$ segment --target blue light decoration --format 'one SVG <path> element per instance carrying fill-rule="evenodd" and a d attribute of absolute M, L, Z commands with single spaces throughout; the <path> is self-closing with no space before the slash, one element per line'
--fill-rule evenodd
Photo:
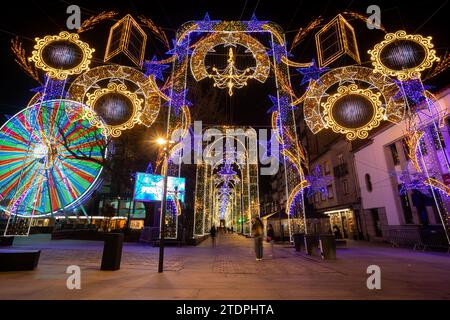
<path fill-rule="evenodd" d="M 329 70 L 329 68 L 327 67 L 322 67 L 322 68 L 317 66 L 315 59 L 312 59 L 312 65 L 308 67 L 301 68 L 297 68 L 296 71 L 297 71 L 303 75 L 300 85 L 309 84 L 311 80 L 312 80 L 316 81 L 320 79 L 321 74 Z"/>
<path fill-rule="evenodd" d="M 237 174 L 232 168 L 230 163 L 225 163 L 225 165 L 221 167 L 221 168 L 217 173 L 222 179 L 223 181 L 227 183 L 234 178 Z"/>
<path fill-rule="evenodd" d="M 255 14 L 253 14 L 250 20 L 245 23 L 247 27 L 247 31 L 250 32 L 254 31 L 258 31 L 262 29 L 262 27 L 268 23 L 268 21 L 260 21 L 257 19 Z"/>
<path fill-rule="evenodd" d="M 152 164 L 153 163 L 149 162 L 145 172 L 147 174 L 153 174 L 154 171 L 153 170 Z"/>
<path fill-rule="evenodd" d="M 42 101 L 63 98 L 67 95 L 67 91 L 65 90 L 66 80 L 59 80 L 51 78 L 45 75 L 44 83 L 45 84 L 31 89 L 31 92 L 38 93 L 40 94 L 40 98 Z"/>
<path fill-rule="evenodd" d="M 396 79 L 392 80 L 403 90 L 399 90 L 397 94 L 392 98 L 399 99 L 403 94 L 407 98 L 410 105 L 417 105 L 425 101 L 426 97 L 424 95 L 424 91 L 431 88 L 429 87 L 431 86 L 423 85 L 419 79 L 412 79 L 404 81 L 400 81 Z"/>
<path fill-rule="evenodd" d="M 173 46 L 174 47 L 165 53 L 171 55 L 176 55 L 178 62 L 179 63 L 185 59 L 188 54 L 192 53 L 191 48 L 190 50 L 189 45 L 187 38 L 185 36 L 180 43 L 177 43 L 176 39 L 172 39 Z"/>
<path fill-rule="evenodd" d="M 211 20 L 209 15 L 207 11 L 203 19 L 203 20 L 195 22 L 197 23 L 197 30 L 200 31 L 208 31 L 213 30 L 214 26 L 221 22 L 221 20 Z"/>
<path fill-rule="evenodd" d="M 187 107 L 191 107 L 193 105 L 190 101 L 186 99 L 186 94 L 187 96 L 188 89 L 185 89 L 179 92 L 176 92 L 176 91 L 172 89 L 170 96 L 170 106 L 174 111 L 176 115 L 179 115 L 180 109 L 185 106 Z"/>
<path fill-rule="evenodd" d="M 158 79 L 162 81 L 164 80 L 163 71 L 168 68 L 169 68 L 169 65 L 163 64 L 158 63 L 156 56 L 153 56 L 152 60 L 148 61 L 145 61 L 143 67 L 145 71 L 144 74 L 147 76 L 153 75 L 155 79 Z"/>
<path fill-rule="evenodd" d="M 293 56 L 291 53 L 287 52 L 285 45 L 281 45 L 274 43 L 272 45 L 272 49 L 268 51 L 268 55 L 270 56 L 274 56 L 276 61 L 278 64 L 281 63 L 281 60 L 284 56 L 288 58 Z"/>
<path fill-rule="evenodd" d="M 316 166 L 312 174 L 313 175 L 305 176 L 305 179 L 309 182 L 310 186 L 308 188 L 307 186 L 307 191 L 306 196 L 308 197 L 312 196 L 316 193 L 319 192 L 327 197 L 328 195 L 328 185 L 332 182 L 334 178 L 331 176 L 323 176 L 319 166 L 317 164 Z"/>
<path fill-rule="evenodd" d="M 390 175 L 398 178 L 401 183 L 401 187 L 399 191 L 400 195 L 406 195 L 408 191 L 413 190 L 417 190 L 425 195 L 429 196 L 430 186 L 425 184 L 425 181 L 427 178 L 425 174 L 417 172 L 413 172 L 411 173 L 407 171 L 397 172 L 395 171 L 390 173 Z"/>
<path fill-rule="evenodd" d="M 272 113 L 276 111 L 280 111 L 280 115 L 282 120 L 284 121 L 286 120 L 287 112 L 291 111 L 296 109 L 296 107 L 291 105 L 290 102 L 290 97 L 287 95 L 281 95 L 279 99 L 275 96 L 269 95 L 269 99 L 271 100 L 272 106 L 268 109 L 267 113 Z"/>

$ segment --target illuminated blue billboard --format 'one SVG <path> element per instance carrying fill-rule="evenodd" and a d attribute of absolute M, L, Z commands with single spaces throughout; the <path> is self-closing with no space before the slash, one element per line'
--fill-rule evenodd
<path fill-rule="evenodd" d="M 163 197 L 163 189 L 164 177 L 160 175 L 149 174 L 145 173 L 137 172 L 136 175 L 136 180 L 134 192 L 134 200 L 137 201 L 147 202 L 156 201 L 161 201 Z M 185 194 L 185 178 L 177 177 L 170 177 L 169 175 L 167 185 L 167 199 L 176 197 L 180 202 L 184 202 Z"/>

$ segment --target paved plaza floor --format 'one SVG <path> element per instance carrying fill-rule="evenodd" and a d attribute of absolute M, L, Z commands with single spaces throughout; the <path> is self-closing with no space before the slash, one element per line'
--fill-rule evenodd
<path fill-rule="evenodd" d="M 256 262 L 253 249 L 253 240 L 236 234 L 219 234 L 216 247 L 212 248 L 209 238 L 197 247 L 166 247 L 165 273 L 157 274 L 158 248 L 143 244 L 129 243 L 124 244 L 121 269 L 117 271 L 100 271 L 103 241 L 50 240 L 49 235 L 33 235 L 27 238 L 15 239 L 14 248 L 41 248 L 41 256 L 38 268 L 33 271 L 0 273 L 0 299 L 216 299 L 407 299 L 450 299 L 450 254 L 414 251 L 410 249 L 401 249 L 364 242 L 350 242 L 346 248 L 338 248 L 336 261 L 324 261 L 298 253 L 287 244 L 276 244 L 271 257 L 270 246 L 265 242 L 264 260 Z M 81 290 L 69 290 L 66 286 L 66 268 L 70 265 L 78 265 L 81 269 Z M 381 269 L 381 290 L 369 290 L 366 285 L 368 265 L 378 265 Z"/>

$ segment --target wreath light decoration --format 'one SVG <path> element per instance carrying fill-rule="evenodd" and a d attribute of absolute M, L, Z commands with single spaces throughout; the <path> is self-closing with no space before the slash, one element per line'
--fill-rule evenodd
<path fill-rule="evenodd" d="M 431 49 L 435 46 L 431 43 L 432 37 L 424 37 L 421 35 L 408 35 L 405 31 L 401 30 L 394 33 L 390 33 L 386 34 L 384 40 L 374 46 L 373 50 L 367 50 L 371 57 L 372 64 L 374 68 L 374 72 L 378 72 L 384 75 L 395 77 L 402 81 L 415 78 L 420 78 L 422 71 L 431 67 L 434 61 L 441 61 L 436 55 L 435 49 Z M 397 70 L 390 68 L 383 62 L 382 53 L 387 47 L 397 41 L 408 41 L 420 45 L 424 51 L 424 58 L 419 64 L 413 67 Z"/>
<path fill-rule="evenodd" d="M 322 104 L 324 111 L 324 119 L 327 126 L 331 128 L 335 132 L 345 134 L 348 140 L 353 140 L 357 138 L 364 139 L 368 137 L 368 132 L 379 125 L 384 116 L 384 111 L 381 107 L 380 92 L 374 93 L 368 89 L 361 89 L 355 84 L 348 86 L 341 86 L 338 88 L 336 93 L 328 97 L 327 102 Z M 342 98 L 349 95 L 357 95 L 369 102 L 373 109 L 371 119 L 358 128 L 348 128 L 338 122 L 333 116 L 333 110 L 336 106 L 336 103 Z"/>
<path fill-rule="evenodd" d="M 95 49 L 89 47 L 89 45 L 79 39 L 79 35 L 75 33 L 71 33 L 64 31 L 59 33 L 59 35 L 47 36 L 41 39 L 36 37 L 36 44 L 29 61 L 34 62 L 36 67 L 46 72 L 49 77 L 61 80 L 66 79 L 69 75 L 80 74 L 88 70 L 91 62 L 92 54 L 95 50 Z M 73 68 L 65 69 L 57 68 L 48 64 L 43 57 L 43 52 L 47 47 L 52 45 L 56 42 L 63 42 L 66 41 L 74 45 L 79 48 L 82 54 L 80 63 Z"/>
<path fill-rule="evenodd" d="M 107 136 L 117 137 L 120 136 L 122 131 L 124 130 L 133 128 L 135 124 L 140 123 L 140 119 L 136 116 L 141 108 L 144 99 L 139 99 L 135 93 L 130 92 L 124 84 L 117 84 L 112 82 L 108 84 L 107 88 L 96 89 L 93 94 L 89 93 L 87 95 L 88 100 L 86 104 L 90 107 L 85 113 L 84 117 L 93 125 L 102 129 L 102 133 Z M 104 123 L 100 118 L 95 111 L 98 100 L 102 97 L 112 93 L 117 93 L 127 98 L 132 103 L 132 112 L 130 118 L 122 124 L 116 125 L 109 125 Z"/>

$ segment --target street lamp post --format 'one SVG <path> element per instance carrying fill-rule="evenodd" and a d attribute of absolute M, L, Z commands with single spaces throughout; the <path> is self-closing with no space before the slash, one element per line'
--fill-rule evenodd
<path fill-rule="evenodd" d="M 160 216 L 160 238 L 159 253 L 159 257 L 158 272 L 161 273 L 163 272 L 164 250 L 165 228 L 166 209 L 167 203 L 166 199 L 167 197 L 168 167 L 168 157 L 169 151 L 168 146 L 171 141 L 161 138 L 160 137 L 157 141 L 158 144 L 164 147 L 164 156 L 163 167 L 162 171 L 164 179 L 163 186 L 163 191 L 162 206 Z"/>

